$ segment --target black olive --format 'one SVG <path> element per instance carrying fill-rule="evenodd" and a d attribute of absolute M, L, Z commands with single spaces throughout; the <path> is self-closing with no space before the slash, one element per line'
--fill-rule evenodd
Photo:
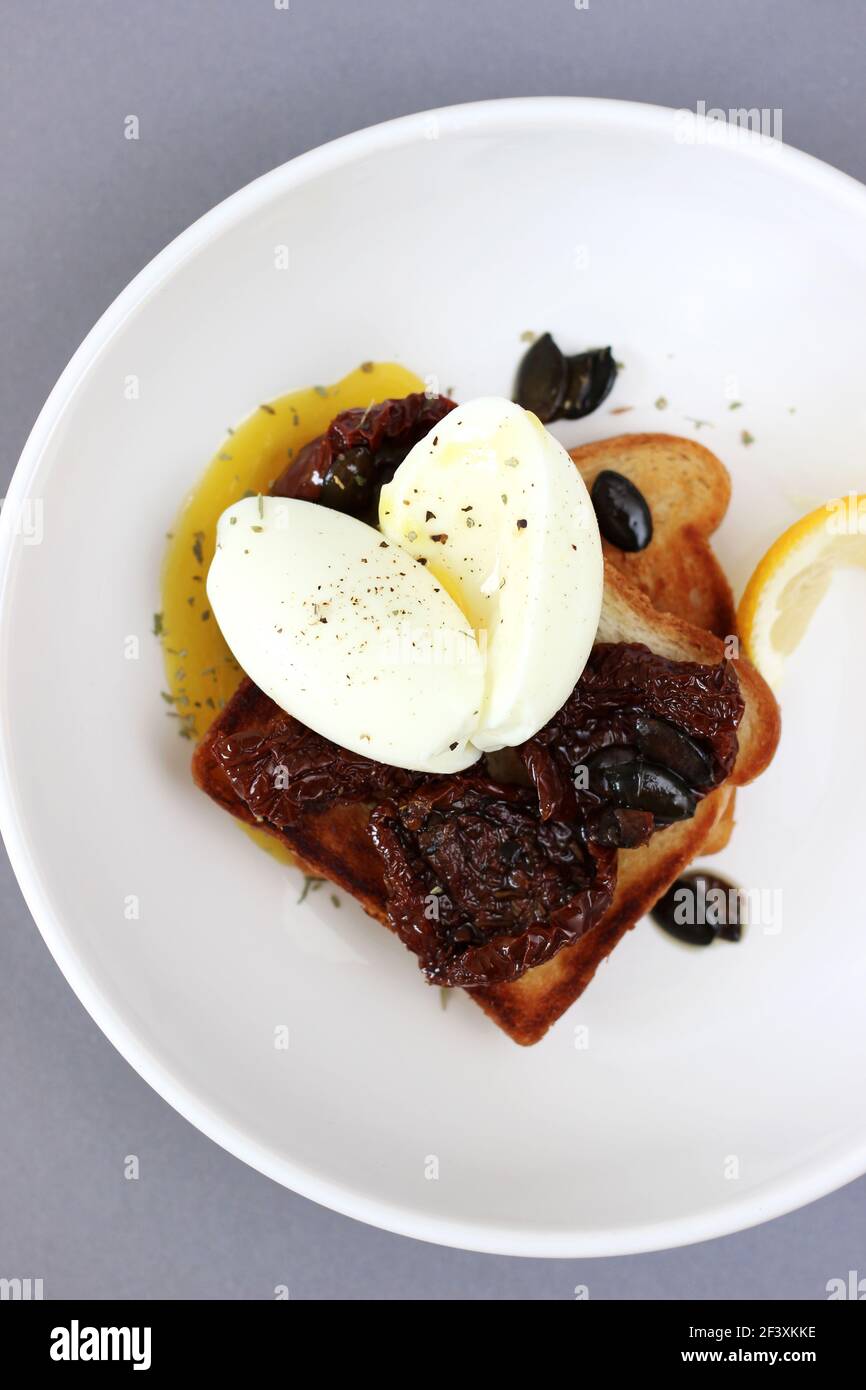
<path fill-rule="evenodd" d="M 376 480 L 376 469 L 374 457 L 370 450 L 361 444 L 347 450 L 334 458 L 324 478 L 320 500 L 322 504 L 336 510 L 358 517 L 369 510 L 372 502 Z"/>
<path fill-rule="evenodd" d="M 609 346 L 584 352 L 567 358 L 567 373 L 565 390 L 560 409 L 562 417 L 568 419 L 578 419 L 594 411 L 610 393 L 617 375 L 617 369 Z"/>
<path fill-rule="evenodd" d="M 558 417 L 566 389 L 567 377 L 567 364 L 566 359 L 549 333 L 544 333 L 533 343 L 524 356 L 518 368 L 515 390 L 515 400 L 524 408 L 533 412 L 542 423 L 549 423 Z"/>
<path fill-rule="evenodd" d="M 665 720 L 640 715 L 635 726 L 637 747 L 641 755 L 648 760 L 671 770 L 692 787 L 701 788 L 708 786 L 714 780 L 711 760 L 693 740 L 674 725 Z"/>
<path fill-rule="evenodd" d="M 630 809 L 651 812 L 660 826 L 693 816 L 698 800 L 682 780 L 667 769 L 639 759 L 594 767 L 590 770 L 590 787 L 619 805 Z"/>
<path fill-rule="evenodd" d="M 612 470 L 602 470 L 597 476 L 592 486 L 591 497 L 601 533 L 610 543 L 625 551 L 632 552 L 643 550 L 651 542 L 653 531 L 652 517 L 648 504 L 639 489 L 627 478 Z"/>
<path fill-rule="evenodd" d="M 610 794 L 612 772 L 619 767 L 632 765 L 638 756 L 636 748 L 619 745 L 608 745 L 594 751 L 587 755 L 583 764 L 587 777 L 586 782 L 582 784 L 598 796 L 608 798 Z M 579 764 L 574 770 L 576 776 L 580 769 Z M 580 789 L 581 783 L 576 781 L 575 785 Z"/>
<path fill-rule="evenodd" d="M 594 773 L 625 764 L 633 763 L 637 755 L 637 751 L 634 747 L 619 745 L 607 745 L 587 755 L 585 764 L 590 774 L 591 783 Z"/>
<path fill-rule="evenodd" d="M 668 933 L 685 944 L 697 946 L 708 946 L 716 939 L 717 927 L 709 922 L 697 920 L 694 898 L 678 880 L 658 901 L 650 912 L 653 920 Z"/>
<path fill-rule="evenodd" d="M 680 877 L 657 902 L 651 913 L 657 924 L 681 941 L 696 945 L 708 945 L 718 937 L 731 941 L 740 941 L 746 920 L 745 903 L 742 891 L 720 876 L 698 871 Z"/>
<path fill-rule="evenodd" d="M 375 460 L 377 483 L 380 487 L 391 482 L 398 466 L 403 462 L 409 451 L 409 447 L 403 438 L 383 440 L 376 451 Z"/>
<path fill-rule="evenodd" d="M 720 875 L 703 871 L 694 871 L 682 877 L 681 882 L 697 893 L 699 902 L 704 904 L 706 917 L 716 924 L 719 936 L 724 940 L 735 942 L 741 941 L 744 926 L 748 925 L 747 900 L 743 890 Z"/>

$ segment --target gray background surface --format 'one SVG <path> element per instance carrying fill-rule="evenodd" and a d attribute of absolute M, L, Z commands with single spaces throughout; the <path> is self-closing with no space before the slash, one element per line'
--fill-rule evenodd
<path fill-rule="evenodd" d="M 4 207 L 0 237 L 4 361 L 0 381 L 0 430 L 4 484 L 44 399 L 74 349 L 110 301 L 148 260 L 195 218 L 256 175 L 335 136 L 416 109 L 504 95 L 573 94 L 628 98 L 676 106 L 782 107 L 786 140 L 866 180 L 863 77 L 866 66 L 866 14 L 857 0 L 593 0 L 580 12 L 572 0 L 291 0 L 287 14 L 260 0 L 1 0 L 0 184 Z M 526 1261 L 448 1251 L 366 1228 L 282 1190 L 218 1149 L 159 1099 L 110 1046 L 77 1002 L 43 946 L 4 858 L 0 882 L 0 1277 L 43 1277 L 46 1297 L 270 1298 L 279 1283 L 301 1299 L 569 1299 L 585 1283 L 592 1298 L 821 1298 L 828 1278 L 866 1270 L 866 1178 L 798 1213 L 746 1233 L 680 1251 L 601 1261 Z M 140 1181 L 124 1180 L 123 1158 L 140 1155 Z M 127 114 L 140 117 L 140 141 L 122 139 Z"/>

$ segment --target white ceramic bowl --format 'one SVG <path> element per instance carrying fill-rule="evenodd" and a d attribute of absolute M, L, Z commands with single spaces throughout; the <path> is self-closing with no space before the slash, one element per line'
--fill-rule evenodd
<path fill-rule="evenodd" d="M 533 1255 L 617 1254 L 703 1239 L 769 1218 L 823 1194 L 866 1170 L 863 857 L 862 586 L 840 580 L 789 670 L 782 749 L 769 774 L 739 797 L 737 831 L 719 866 L 783 903 L 739 945 L 689 953 L 645 921 L 618 949 L 582 999 L 535 1049 L 519 1050 L 461 995 L 444 1012 L 402 946 L 347 902 L 337 911 L 324 891 L 297 907 L 298 876 L 262 854 L 189 781 L 188 751 L 163 713 L 161 655 L 149 632 L 166 527 L 227 426 L 284 389 L 336 378 L 364 358 L 395 358 L 464 397 L 509 390 L 524 329 L 551 329 L 569 349 L 610 342 L 626 368 L 600 413 L 561 431 L 569 443 L 629 429 L 698 433 L 732 468 L 735 498 L 717 544 L 737 585 L 781 527 L 827 497 L 864 484 L 863 325 L 866 321 L 866 191 L 797 151 L 721 133 L 658 108 L 559 98 L 494 102 L 408 118 L 339 140 L 259 179 L 200 220 L 139 275 L 88 336 L 51 395 L 24 450 L 2 518 L 2 827 L 12 861 L 38 926 L 75 991 L 111 1040 L 161 1095 L 220 1144 L 285 1185 L 348 1214 L 409 1235 L 483 1250 Z M 274 246 L 289 246 L 290 271 L 275 270 Z M 140 637 L 140 660 L 124 659 L 127 636 Z M 274 1048 L 277 1026 L 289 1026 L 289 1049 Z M 128 895 L 140 899 L 140 920 L 125 918 Z M 128 375 L 140 380 L 139 399 L 125 399 Z"/>

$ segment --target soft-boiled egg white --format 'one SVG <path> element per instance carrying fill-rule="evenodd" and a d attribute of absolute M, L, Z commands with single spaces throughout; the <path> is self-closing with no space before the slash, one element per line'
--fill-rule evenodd
<path fill-rule="evenodd" d="M 480 719 L 471 739 L 476 747 L 489 751 L 519 744 L 540 729 L 568 698 L 586 663 L 598 626 L 603 589 L 603 562 L 598 526 L 586 486 L 566 451 L 533 414 L 503 398 L 476 399 L 453 411 L 413 448 L 381 495 L 379 516 L 382 533 L 425 561 L 470 619 L 486 657 L 485 692 Z"/>
<path fill-rule="evenodd" d="M 206 588 L 214 615 L 239 665 L 282 709 L 347 749 L 396 766 L 438 773 L 460 772 L 486 751 L 519 744 L 542 727 L 568 697 L 585 665 L 598 625 L 604 583 L 600 539 L 589 495 L 568 454 L 533 415 L 505 399 L 484 398 L 455 409 L 412 449 L 380 496 L 380 533 L 358 520 L 312 503 L 269 497 L 243 499 L 221 516 Z"/>
<path fill-rule="evenodd" d="M 395 766 L 440 773 L 459 771 L 474 762 L 480 753 L 468 743 L 478 719 L 483 693 L 483 661 L 469 621 L 435 576 L 373 528 L 349 516 L 310 502 L 253 496 L 230 506 L 218 522 L 216 551 L 207 577 L 207 597 L 225 639 L 244 672 L 283 709 L 340 746 Z"/>

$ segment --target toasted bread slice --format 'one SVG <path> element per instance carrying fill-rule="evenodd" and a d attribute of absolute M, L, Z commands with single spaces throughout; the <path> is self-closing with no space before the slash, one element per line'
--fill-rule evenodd
<path fill-rule="evenodd" d="M 739 751 L 731 777 L 701 802 L 694 817 L 659 832 L 643 848 L 618 851 L 618 882 L 613 904 L 599 923 L 582 940 L 512 983 L 469 991 L 472 997 L 517 1043 L 535 1043 L 585 988 L 601 961 L 695 856 L 726 814 L 729 787 L 753 780 L 771 759 L 779 736 L 779 712 L 770 690 L 750 664 L 740 659 L 737 666 L 745 708 L 739 731 Z M 272 832 L 294 855 L 306 871 L 329 879 L 361 902 L 366 911 L 388 926 L 382 864 L 367 833 L 369 806 L 355 804 L 306 815 L 286 832 Z M 647 596 L 608 561 L 605 567 L 605 590 L 598 637 L 603 642 L 641 642 L 666 658 L 714 664 L 724 659 L 724 645 L 718 637 L 653 608 Z M 212 797 L 249 824 L 256 823 L 246 806 L 237 798 L 212 751 L 215 737 L 249 725 L 263 696 L 251 682 L 245 681 L 197 747 L 192 764 L 195 779 Z"/>
<path fill-rule="evenodd" d="M 699 804 L 695 816 L 656 833 L 645 847 L 618 852 L 618 879 L 613 903 L 596 927 L 574 945 L 512 983 L 473 991 L 473 997 L 518 1043 L 527 1044 L 537 1041 L 586 987 L 600 963 L 697 854 L 709 846 L 721 847 L 729 830 L 731 789 L 752 780 L 766 768 L 776 749 L 780 732 L 780 711 L 768 686 L 744 658 L 735 663 L 745 706 L 739 730 L 739 751 L 731 777 Z M 724 659 L 724 643 L 717 637 L 670 614 L 660 614 L 643 593 L 606 559 L 604 599 L 598 637 L 602 642 L 642 642 L 658 654 L 672 659 L 714 664 Z"/>
<path fill-rule="evenodd" d="M 728 471 L 710 451 L 693 441 L 664 434 L 621 435 L 574 449 L 570 453 L 590 490 L 598 473 L 609 468 L 629 478 L 647 499 L 653 518 L 653 539 L 643 551 L 627 554 L 603 540 L 605 558 L 646 593 L 656 608 L 684 619 L 723 638 L 736 632 L 733 596 L 726 577 L 710 545 L 710 537 L 722 521 L 729 503 L 731 488 Z"/>
<path fill-rule="evenodd" d="M 720 812 L 712 828 L 697 853 L 701 855 L 720 853 L 729 843 L 735 822 L 736 791 L 731 784 L 720 789 Z"/>

